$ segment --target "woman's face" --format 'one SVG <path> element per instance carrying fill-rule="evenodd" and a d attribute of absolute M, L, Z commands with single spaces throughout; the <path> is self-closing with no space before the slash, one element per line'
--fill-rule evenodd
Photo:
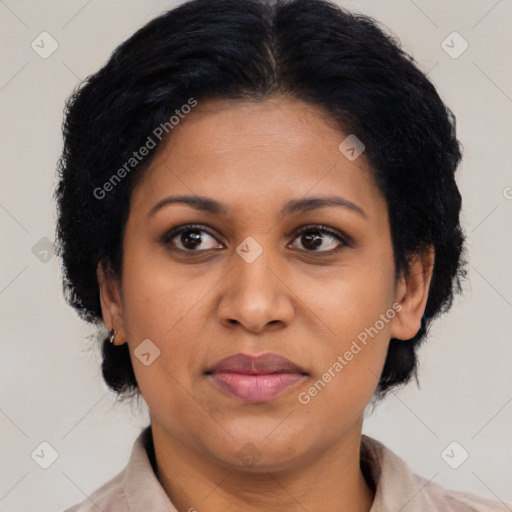
<path fill-rule="evenodd" d="M 151 412 L 153 426 L 197 454 L 230 467 L 251 459 L 262 470 L 288 468 L 338 446 L 341 439 L 359 439 L 363 411 L 378 384 L 390 337 L 408 339 L 417 332 L 427 294 L 401 280 L 395 282 L 391 236 L 385 199 L 372 181 L 364 154 L 354 159 L 351 151 L 343 153 L 338 147 L 347 136 L 332 128 L 312 107 L 297 101 L 275 99 L 260 103 L 202 102 L 179 123 L 133 192 L 124 240 L 122 290 L 118 304 L 105 305 L 104 319 L 114 313 L 126 333 L 137 381 Z M 240 353 L 252 356 L 271 353 L 285 357 L 301 369 L 297 372 L 277 371 L 278 376 L 233 375 L 234 367 L 214 374 L 209 373 L 221 359 Z M 184 195 L 205 198 L 216 208 L 208 211 L 180 202 L 160 203 L 167 197 Z M 190 224 L 196 225 L 183 233 L 168 237 L 170 230 Z M 312 198 L 335 199 L 339 203 L 311 202 Z"/>

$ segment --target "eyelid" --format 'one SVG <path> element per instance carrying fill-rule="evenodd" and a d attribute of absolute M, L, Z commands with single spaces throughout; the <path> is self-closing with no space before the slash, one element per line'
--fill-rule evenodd
<path fill-rule="evenodd" d="M 341 250 L 343 246 L 350 247 L 354 246 L 351 238 L 334 228 L 321 224 L 305 224 L 292 232 L 292 241 L 305 232 L 316 230 L 328 234 L 340 242 L 341 246 L 336 249 L 327 251 L 300 251 L 303 252 L 323 254 L 332 254 Z M 161 238 L 161 242 L 165 245 L 169 245 L 172 239 L 183 232 L 190 230 L 194 230 L 202 231 L 221 243 L 218 239 L 219 237 L 209 228 L 202 224 L 185 224 L 173 228 L 164 234 Z M 196 251 L 191 250 L 187 251 L 174 247 L 177 250 L 183 252 L 198 253 L 206 252 L 211 249 Z"/>
<path fill-rule="evenodd" d="M 203 231 L 213 238 L 217 240 L 219 238 L 218 235 L 214 234 L 212 230 L 206 226 L 201 224 L 185 224 L 173 228 L 167 232 L 161 237 L 161 241 L 164 245 L 169 243 L 174 237 L 181 233 L 185 231 L 191 230 L 191 231 L 195 229 L 199 231 Z M 192 250 L 187 252 L 193 252 Z M 201 250 L 196 252 L 202 252 Z"/>
<path fill-rule="evenodd" d="M 307 224 L 294 231 L 292 235 L 294 239 L 305 232 L 309 231 L 313 231 L 317 230 L 330 235 L 334 238 L 338 240 L 344 245 L 348 247 L 353 247 L 353 242 L 352 238 L 338 230 L 322 224 Z M 319 253 L 331 254 L 336 252 L 341 249 L 337 249 L 329 251 L 316 251 Z M 314 251 L 306 251 L 309 252 L 316 252 Z"/>

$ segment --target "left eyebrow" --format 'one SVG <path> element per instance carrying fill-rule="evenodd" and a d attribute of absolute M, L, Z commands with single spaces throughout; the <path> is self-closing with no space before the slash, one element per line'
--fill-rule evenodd
<path fill-rule="evenodd" d="M 321 196 L 317 197 L 310 197 L 291 200 L 286 203 L 281 213 L 283 216 L 301 212 L 309 211 L 329 206 L 341 206 L 366 218 L 366 214 L 362 208 L 356 204 L 344 198 L 337 196 Z"/>
<path fill-rule="evenodd" d="M 321 196 L 317 197 L 312 197 L 289 200 L 280 212 L 284 216 L 309 211 L 329 206 L 338 206 L 343 207 L 366 218 L 366 214 L 360 206 L 344 198 L 337 196 Z M 164 198 L 151 208 L 148 213 L 148 217 L 152 216 L 159 210 L 165 206 L 178 203 L 185 204 L 197 210 L 216 215 L 228 215 L 229 209 L 223 204 L 211 198 L 195 195 L 183 195 L 179 196 L 173 195 Z"/>

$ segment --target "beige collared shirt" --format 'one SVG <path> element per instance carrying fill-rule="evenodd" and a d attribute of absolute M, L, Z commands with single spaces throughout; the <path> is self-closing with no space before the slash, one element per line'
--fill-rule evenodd
<path fill-rule="evenodd" d="M 424 512 L 431 511 L 454 512 L 512 512 L 512 505 L 479 497 L 471 493 L 447 490 L 428 480 L 413 473 L 404 461 L 381 443 L 370 437 L 362 435 L 361 461 L 366 463 L 376 488 L 374 502 L 370 512 Z M 148 426 L 140 434 L 134 443 L 128 463 L 122 471 L 98 489 L 83 502 L 69 508 L 64 512 L 152 512 L 178 512 L 165 492 L 154 472 L 148 452 L 153 454 L 151 431 Z"/>

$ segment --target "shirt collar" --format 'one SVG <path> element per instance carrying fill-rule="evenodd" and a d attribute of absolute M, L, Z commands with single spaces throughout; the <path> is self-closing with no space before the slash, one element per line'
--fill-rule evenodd
<path fill-rule="evenodd" d="M 124 483 L 125 494 L 131 511 L 141 511 L 145 510 L 155 512 L 178 512 L 170 500 L 160 483 L 153 469 L 151 460 L 155 461 L 151 427 L 147 426 L 139 435 L 135 441 L 132 449 L 129 461 L 126 467 L 126 471 Z"/>
<path fill-rule="evenodd" d="M 379 441 L 363 434 L 361 438 L 361 464 L 367 464 L 376 489 L 373 504 L 370 512 L 394 512 L 398 511 L 409 512 L 423 512 L 427 510 L 437 510 L 440 504 L 431 500 L 434 495 L 440 496 L 445 493 L 440 486 L 412 472 L 407 463 Z"/>

